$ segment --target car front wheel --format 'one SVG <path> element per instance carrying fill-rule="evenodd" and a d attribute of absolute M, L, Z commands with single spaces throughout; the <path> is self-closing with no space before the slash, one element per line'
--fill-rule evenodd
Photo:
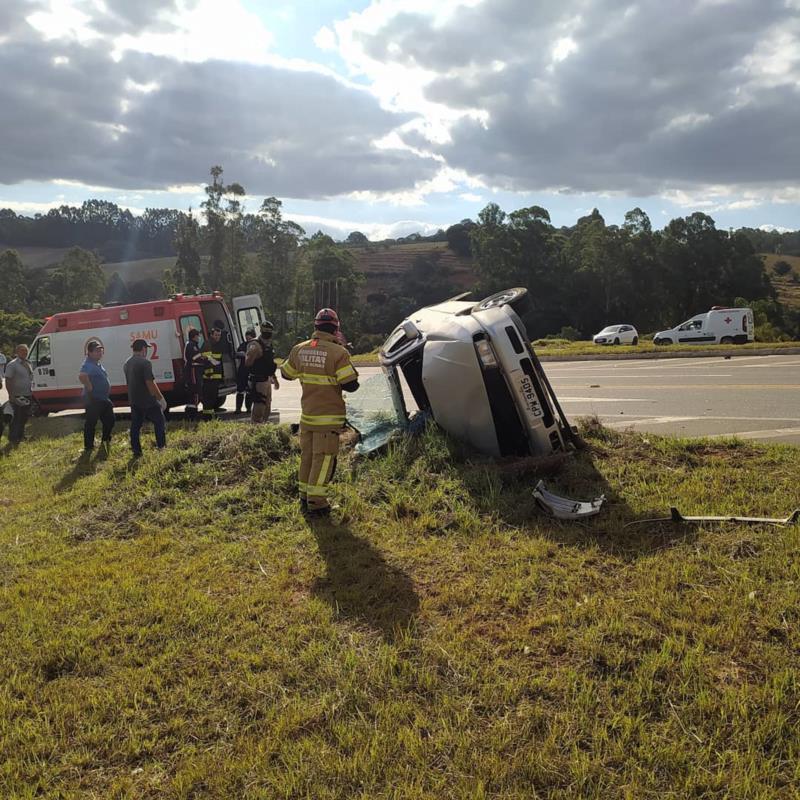
<path fill-rule="evenodd" d="M 659 338 L 654 341 L 655 344 L 663 346 L 672 344 L 672 339 L 668 338 Z"/>
<path fill-rule="evenodd" d="M 620 340 L 619 338 L 615 338 L 613 344 L 616 345 L 620 345 Z"/>

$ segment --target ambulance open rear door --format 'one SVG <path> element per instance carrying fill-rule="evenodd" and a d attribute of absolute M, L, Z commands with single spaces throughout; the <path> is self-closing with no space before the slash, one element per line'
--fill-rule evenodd
<path fill-rule="evenodd" d="M 232 298 L 232 309 L 237 330 L 241 341 L 245 341 L 245 332 L 249 329 L 253 329 L 258 336 L 260 323 L 265 319 L 261 298 L 259 294 L 250 294 Z"/>

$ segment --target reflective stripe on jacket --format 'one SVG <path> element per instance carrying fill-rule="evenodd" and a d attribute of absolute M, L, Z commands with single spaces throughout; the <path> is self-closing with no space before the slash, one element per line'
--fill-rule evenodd
<path fill-rule="evenodd" d="M 202 352 L 202 356 L 210 362 L 206 366 L 203 375 L 204 380 L 223 380 L 223 349 L 221 345 L 211 345 L 207 344 L 205 348 Z M 217 364 L 212 363 L 212 360 L 217 360 Z"/>
<path fill-rule="evenodd" d="M 312 338 L 295 346 L 281 368 L 282 376 L 288 380 L 299 380 L 302 385 L 301 416 L 300 423 L 302 430 L 340 429 L 345 423 L 345 407 L 341 386 L 357 379 L 358 375 L 350 360 L 349 352 L 336 342 L 334 335 L 316 330 Z"/>

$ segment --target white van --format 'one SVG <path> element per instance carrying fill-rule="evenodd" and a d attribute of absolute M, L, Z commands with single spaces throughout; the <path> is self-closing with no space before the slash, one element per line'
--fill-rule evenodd
<path fill-rule="evenodd" d="M 748 308 L 729 308 L 716 306 L 707 312 L 695 316 L 674 328 L 656 333 L 653 339 L 655 345 L 686 344 L 744 344 L 754 340 L 754 318 L 752 310 Z"/>

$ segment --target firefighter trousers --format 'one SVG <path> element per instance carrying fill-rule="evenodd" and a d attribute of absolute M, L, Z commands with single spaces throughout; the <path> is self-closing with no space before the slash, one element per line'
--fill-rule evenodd
<path fill-rule="evenodd" d="M 301 500 L 307 500 L 309 510 L 328 508 L 327 487 L 334 475 L 339 447 L 339 431 L 300 431 L 301 456 L 299 474 L 299 491 Z"/>

